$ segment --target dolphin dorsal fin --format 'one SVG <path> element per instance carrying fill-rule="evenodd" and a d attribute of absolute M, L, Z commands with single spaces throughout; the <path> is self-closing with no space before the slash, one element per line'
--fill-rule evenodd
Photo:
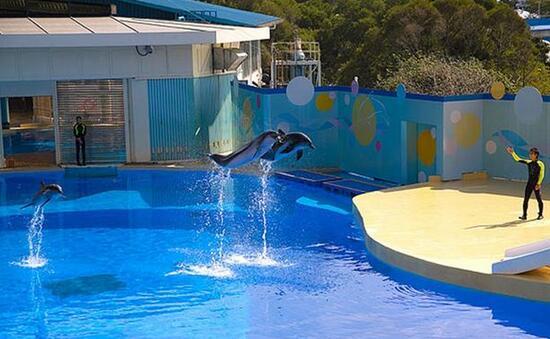
<path fill-rule="evenodd" d="M 280 129 L 278 129 L 278 133 L 284 135 L 286 135 L 286 132 L 284 130 Z"/>

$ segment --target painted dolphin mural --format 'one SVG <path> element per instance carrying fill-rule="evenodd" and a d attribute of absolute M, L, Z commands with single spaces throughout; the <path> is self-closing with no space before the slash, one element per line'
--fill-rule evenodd
<path fill-rule="evenodd" d="M 42 208 L 53 198 L 57 196 L 65 197 L 61 186 L 57 184 L 45 184 L 43 180 L 40 185 L 40 189 L 33 197 L 31 201 L 27 204 L 21 207 L 21 209 L 31 206 L 38 206 Z"/>
<path fill-rule="evenodd" d="M 516 151 L 519 156 L 523 157 L 528 158 L 529 150 L 533 146 L 528 143 L 521 135 L 513 131 L 509 130 L 500 130 L 492 134 L 492 137 L 498 138 L 501 143 L 503 147 L 512 146 Z M 540 152 L 540 158 L 547 158 L 550 153 L 550 149 L 544 145 L 536 145 Z"/>
<path fill-rule="evenodd" d="M 278 161 L 296 153 L 296 160 L 300 160 L 303 155 L 305 149 L 314 149 L 315 147 L 312 141 L 306 134 L 299 132 L 284 133 L 281 129 L 278 133 L 285 136 L 273 146 L 270 151 L 264 154 L 261 158 L 265 160 L 272 161 Z"/>
<path fill-rule="evenodd" d="M 270 130 L 265 132 L 264 132 L 254 139 L 236 151 L 226 155 L 216 154 L 208 154 L 209 158 L 213 160 L 218 165 L 225 168 L 236 168 L 247 164 L 261 158 L 265 154 L 270 151 L 275 144 L 281 141 L 284 136 L 280 134 L 280 132 Z"/>

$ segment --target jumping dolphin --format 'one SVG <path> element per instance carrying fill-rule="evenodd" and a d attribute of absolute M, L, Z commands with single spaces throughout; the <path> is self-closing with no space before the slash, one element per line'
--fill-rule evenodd
<path fill-rule="evenodd" d="M 282 141 L 283 136 L 278 132 L 270 130 L 263 133 L 236 151 L 227 155 L 215 154 L 209 154 L 208 156 L 221 167 L 230 168 L 236 168 L 247 164 L 260 158 L 266 153 L 271 151 L 272 147 L 278 142 Z"/>
<path fill-rule="evenodd" d="M 279 130 L 279 134 L 284 135 L 272 148 L 271 150 L 262 156 L 262 159 L 270 161 L 277 161 L 296 153 L 296 160 L 300 160 L 303 155 L 304 151 L 303 150 L 307 148 L 315 149 L 311 139 L 307 135 L 303 133 L 298 132 L 286 133 L 285 135 L 283 131 Z"/>
<path fill-rule="evenodd" d="M 62 197 L 65 197 L 61 186 L 57 184 L 45 184 L 43 180 L 40 185 L 40 189 L 32 198 L 31 202 L 21 207 L 23 209 L 30 206 L 37 205 L 42 209 L 54 196 L 58 195 Z"/>

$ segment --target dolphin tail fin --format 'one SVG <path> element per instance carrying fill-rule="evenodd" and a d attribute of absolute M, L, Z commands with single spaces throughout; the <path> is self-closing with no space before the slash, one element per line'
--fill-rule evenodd
<path fill-rule="evenodd" d="M 296 160 L 300 160 L 303 156 L 304 152 L 303 150 L 299 150 L 298 152 L 297 150 L 296 156 Z"/>

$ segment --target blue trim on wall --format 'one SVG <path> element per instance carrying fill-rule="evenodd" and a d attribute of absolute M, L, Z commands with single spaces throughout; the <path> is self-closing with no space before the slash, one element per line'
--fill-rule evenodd
<path fill-rule="evenodd" d="M 451 96 L 441 96 L 421 94 L 411 93 L 406 93 L 406 98 L 411 99 L 432 101 L 441 102 L 451 102 L 477 100 L 494 100 L 490 93 L 471 94 Z M 286 88 L 260 88 L 243 84 L 239 84 L 239 87 L 260 94 L 282 94 L 286 93 Z M 358 92 L 362 94 L 373 95 L 395 97 L 397 96 L 395 91 L 389 91 L 376 89 L 360 88 Z M 315 87 L 315 92 L 327 92 L 332 91 L 347 92 L 351 92 L 351 88 L 347 86 L 321 86 L 319 87 Z M 515 98 L 515 94 L 506 94 L 499 100 L 513 101 Z M 550 96 L 542 96 L 544 102 L 550 102 Z"/>

